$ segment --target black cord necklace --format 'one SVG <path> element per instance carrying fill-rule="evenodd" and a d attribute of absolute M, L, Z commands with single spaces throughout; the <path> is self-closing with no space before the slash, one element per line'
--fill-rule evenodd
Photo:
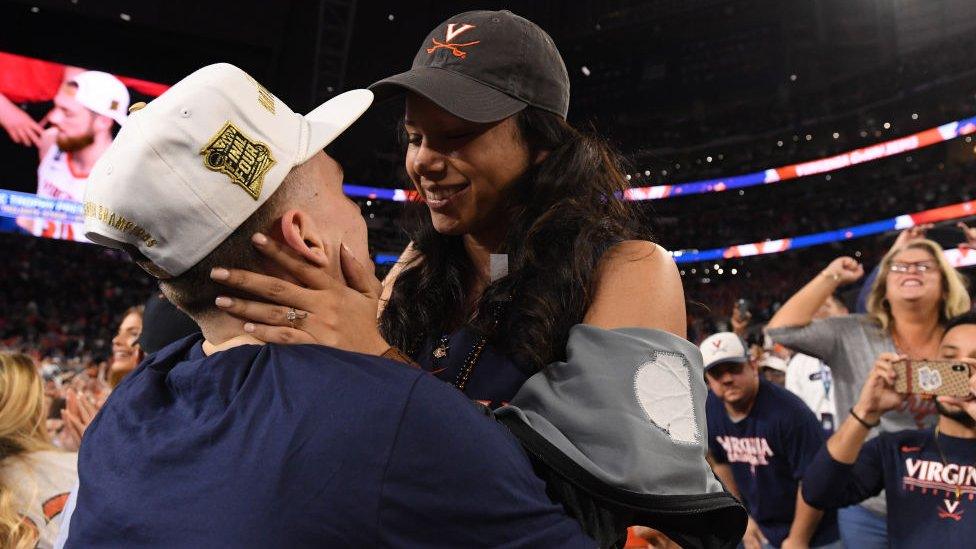
<path fill-rule="evenodd" d="M 938 424 L 934 427 L 934 441 L 944 467 L 948 467 L 948 461 L 939 441 L 940 430 Z M 962 476 L 964 475 L 960 474 L 955 487 L 955 493 L 957 501 L 961 498 L 961 486 L 963 481 Z"/>
<path fill-rule="evenodd" d="M 496 330 L 502 314 L 503 305 L 496 305 L 491 307 L 492 311 L 492 319 L 489 327 L 473 346 L 466 357 L 456 378 L 453 383 L 459 390 L 463 391 L 481 357 L 490 337 Z M 433 364 L 434 368 L 432 372 L 436 375 L 446 370 L 441 364 L 444 359 L 448 357 L 450 349 L 450 334 L 444 334 L 438 339 L 438 344 L 432 351 Z"/>

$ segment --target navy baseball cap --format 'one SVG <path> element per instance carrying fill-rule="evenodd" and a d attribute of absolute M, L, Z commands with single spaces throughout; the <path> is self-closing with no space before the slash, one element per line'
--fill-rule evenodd
<path fill-rule="evenodd" d="M 569 105 L 569 79 L 565 65 L 551 37 L 537 25 L 507 10 L 497 11 L 471 11 L 453 16 L 439 25 L 428 35 L 415 57 L 410 70 L 378 81 L 369 87 L 380 100 L 407 91 L 419 94 L 456 116 L 473 122 L 486 123 L 504 119 L 531 105 L 566 118 Z"/>

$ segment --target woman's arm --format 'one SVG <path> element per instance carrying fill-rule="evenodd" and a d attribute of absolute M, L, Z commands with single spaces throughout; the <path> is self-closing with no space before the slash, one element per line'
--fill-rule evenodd
<path fill-rule="evenodd" d="M 415 261 L 420 255 L 413 247 L 412 240 L 406 247 L 399 257 L 397 261 L 383 280 L 382 287 L 377 313 L 377 319 L 381 315 L 392 294 L 393 287 L 399 275 Z"/>
<path fill-rule="evenodd" d="M 647 241 L 630 240 L 622 242 L 610 249 L 601 260 L 598 266 L 592 302 L 583 319 L 583 323 L 606 329 L 633 327 L 658 329 L 686 338 L 685 300 L 677 265 L 662 247 Z"/>
<path fill-rule="evenodd" d="M 827 299 L 838 287 L 855 281 L 863 276 L 863 268 L 855 259 L 848 257 L 839 257 L 833 261 L 820 273 L 787 301 L 776 313 L 767 325 L 768 329 L 790 326 L 803 326 L 809 324 L 812 320 L 814 315 Z"/>

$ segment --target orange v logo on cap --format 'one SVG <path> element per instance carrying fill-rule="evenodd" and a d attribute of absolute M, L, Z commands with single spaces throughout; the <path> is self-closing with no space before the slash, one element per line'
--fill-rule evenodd
<path fill-rule="evenodd" d="M 462 59 L 466 58 L 467 53 L 460 48 L 476 45 L 481 40 L 465 43 L 452 43 L 451 41 L 459 35 L 477 26 L 469 24 L 463 24 L 458 28 L 456 23 L 450 23 L 447 27 L 445 42 L 440 42 L 435 39 L 431 39 L 434 46 L 426 50 L 428 54 L 432 54 L 437 50 L 441 48 L 446 48 L 451 50 L 454 56 Z"/>

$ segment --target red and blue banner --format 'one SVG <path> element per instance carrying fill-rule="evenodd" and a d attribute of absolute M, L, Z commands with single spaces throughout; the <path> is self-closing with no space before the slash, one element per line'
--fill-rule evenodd
<path fill-rule="evenodd" d="M 910 214 L 901 215 L 892 218 L 830 231 L 794 237 L 704 250 L 681 250 L 670 252 L 676 263 L 688 263 L 750 257 L 777 253 L 835 242 L 849 240 L 896 230 L 902 230 L 919 225 L 941 222 L 968 217 L 976 214 L 976 200 L 974 200 Z"/>
<path fill-rule="evenodd" d="M 767 184 L 772 184 L 813 175 L 822 174 L 919 149 L 967 135 L 976 133 L 976 116 L 944 124 L 910 135 L 833 156 L 741 175 L 678 184 L 631 188 L 625 191 L 624 198 L 635 201 L 656 200 L 682 196 L 732 190 Z M 352 197 L 402 202 L 417 199 L 416 190 L 390 189 L 348 185 L 344 187 L 347 194 Z"/>

